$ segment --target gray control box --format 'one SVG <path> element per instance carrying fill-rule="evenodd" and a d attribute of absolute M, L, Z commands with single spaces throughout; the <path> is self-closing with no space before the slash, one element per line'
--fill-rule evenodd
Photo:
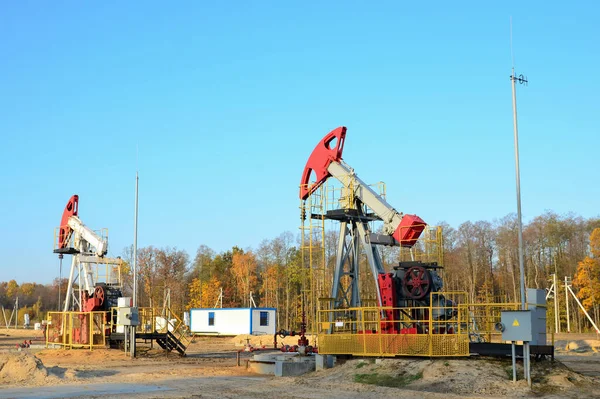
<path fill-rule="evenodd" d="M 528 307 L 532 312 L 532 336 L 531 345 L 547 345 L 547 335 L 546 331 L 547 327 L 546 312 L 547 314 L 545 294 L 546 295 L 545 290 L 535 289 L 528 288 L 527 291 L 527 299 Z"/>
<path fill-rule="evenodd" d="M 533 336 L 532 331 L 532 323 L 533 313 L 529 310 L 518 310 L 514 311 L 501 311 L 501 322 L 503 327 L 502 336 L 502 340 L 507 341 L 524 341 L 528 342 L 532 341 Z"/>
<path fill-rule="evenodd" d="M 538 290 L 534 288 L 527 288 L 527 304 L 531 306 L 545 306 L 546 304 L 546 290 Z"/>
<path fill-rule="evenodd" d="M 117 317 L 117 325 L 135 326 L 139 325 L 139 316 L 137 307 L 119 307 Z"/>

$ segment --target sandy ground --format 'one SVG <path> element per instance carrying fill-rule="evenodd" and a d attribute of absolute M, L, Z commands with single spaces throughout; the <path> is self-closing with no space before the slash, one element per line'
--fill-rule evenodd
<path fill-rule="evenodd" d="M 80 397 L 120 398 L 125 396 L 133 398 L 386 398 L 415 398 L 527 397 L 570 398 L 600 397 L 600 355 L 595 350 L 599 343 L 594 335 L 556 337 L 558 362 L 542 361 L 533 363 L 534 388 L 530 391 L 522 380 L 514 385 L 509 378 L 510 360 L 473 358 L 469 359 L 367 359 L 339 360 L 336 367 L 298 377 L 279 378 L 254 374 L 243 366 L 251 354 L 242 352 L 242 367 L 237 367 L 236 355 L 246 342 L 246 337 L 198 337 L 189 345 L 187 357 L 182 358 L 175 354 L 166 354 L 157 348 L 139 347 L 139 358 L 131 359 L 119 350 L 59 350 L 36 348 L 17 350 L 16 344 L 26 340 L 42 339 L 41 333 L 33 330 L 0 330 L 0 398 L 23 397 L 39 398 Z M 357 382 L 357 376 L 374 376 L 407 381 L 406 385 L 399 387 L 386 387 Z M 272 346 L 272 337 L 250 337 L 250 343 L 256 346 Z M 297 338 L 287 337 L 283 343 L 296 344 Z"/>

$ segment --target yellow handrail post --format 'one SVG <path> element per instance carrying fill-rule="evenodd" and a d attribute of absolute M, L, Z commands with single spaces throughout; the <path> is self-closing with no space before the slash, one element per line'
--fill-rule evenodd
<path fill-rule="evenodd" d="M 486 306 L 485 308 L 486 320 L 486 329 L 489 333 L 488 334 L 488 342 L 491 342 L 491 325 L 489 311 L 489 306 Z"/>
<path fill-rule="evenodd" d="M 377 313 L 377 330 L 378 334 L 379 352 L 380 356 L 383 356 L 383 332 L 381 328 L 381 311 L 380 309 Z"/>
<path fill-rule="evenodd" d="M 89 339 L 90 351 L 94 350 L 93 349 L 93 341 L 94 337 L 93 330 L 93 326 L 94 312 L 90 312 L 89 323 Z"/>
<path fill-rule="evenodd" d="M 364 318 L 364 310 L 365 309 L 361 308 L 356 312 L 360 312 L 361 320 L 362 324 L 363 338 L 363 352 L 366 356 L 367 353 L 366 340 L 366 332 Z"/>
<path fill-rule="evenodd" d="M 70 319 L 66 317 L 68 316 L 67 312 L 62 314 L 62 318 L 63 324 L 62 322 L 63 330 L 63 334 L 62 338 L 63 348 L 66 348 L 67 344 L 67 336 L 71 337 L 70 328 Z"/>
<path fill-rule="evenodd" d="M 429 329 L 428 333 L 429 349 L 429 356 L 431 357 L 433 354 L 433 311 L 432 313 L 433 307 L 433 292 L 430 293 L 429 315 Z"/>

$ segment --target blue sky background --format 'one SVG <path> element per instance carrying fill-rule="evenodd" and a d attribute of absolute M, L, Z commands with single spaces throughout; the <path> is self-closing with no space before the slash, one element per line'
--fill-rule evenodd
<path fill-rule="evenodd" d="M 562 213 L 573 211 L 585 217 L 599 215 L 598 152 L 600 145 L 600 48 L 599 5 L 595 2 L 512 2 L 432 3 L 327 1 L 323 2 L 230 1 L 142 2 L 17 1 L 0 4 L 0 157 L 1 183 L 0 280 L 49 282 L 58 275 L 58 260 L 52 252 L 53 231 L 71 194 L 80 194 L 80 218 L 92 228 L 109 227 L 111 255 L 116 256 L 132 242 L 136 145 L 139 149 L 140 192 L 139 245 L 176 246 L 193 254 L 201 243 L 219 252 L 235 246 L 252 247 L 287 230 L 298 232 L 298 184 L 306 160 L 319 139 L 340 124 L 348 127 L 344 158 L 366 182 L 386 181 L 389 201 L 401 212 L 416 213 L 431 224 L 444 220 L 457 227 L 462 221 L 500 218 L 516 209 L 510 76 L 509 18 L 512 14 L 516 70 L 529 76 L 530 86 L 518 88 L 523 210 L 525 221 L 549 209 Z"/>

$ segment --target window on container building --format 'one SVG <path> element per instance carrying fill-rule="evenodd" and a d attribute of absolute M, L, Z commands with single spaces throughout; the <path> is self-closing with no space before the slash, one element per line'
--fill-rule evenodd
<path fill-rule="evenodd" d="M 210 326 L 214 326 L 215 316 L 214 318 L 215 313 L 213 312 L 209 312 L 208 315 L 208 325 Z"/>
<path fill-rule="evenodd" d="M 262 312 L 261 310 L 260 315 L 260 326 L 268 326 L 268 312 Z"/>

